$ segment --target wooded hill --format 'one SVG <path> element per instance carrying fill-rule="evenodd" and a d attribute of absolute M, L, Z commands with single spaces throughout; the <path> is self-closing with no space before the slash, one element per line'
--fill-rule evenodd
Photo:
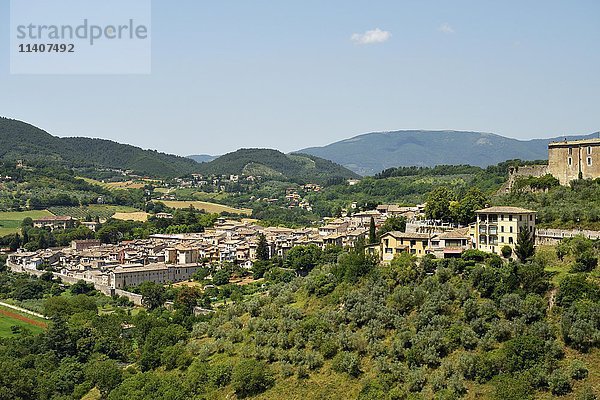
<path fill-rule="evenodd" d="M 71 167 L 90 166 L 130 170 L 143 175 L 149 175 L 157 177 L 173 177 L 196 171 L 198 164 L 192 160 L 184 157 L 162 153 L 154 150 L 145 150 L 134 146 L 123 144 L 108 140 L 78 137 L 61 138 L 53 136 L 45 131 L 22 121 L 0 117 L 0 160 L 13 161 L 17 160 L 55 162 Z"/>
<path fill-rule="evenodd" d="M 312 182 L 319 181 L 324 182 L 333 178 L 358 178 L 357 174 L 333 162 L 317 157 L 304 154 L 291 154 L 287 155 L 279 151 L 271 149 L 242 149 L 226 154 L 210 162 L 200 165 L 200 171 L 205 174 L 212 174 L 255 175 L 277 179 L 283 179 L 300 182 Z"/>

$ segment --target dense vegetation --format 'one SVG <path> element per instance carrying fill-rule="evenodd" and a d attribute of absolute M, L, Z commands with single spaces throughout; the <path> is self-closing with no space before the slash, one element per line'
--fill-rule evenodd
<path fill-rule="evenodd" d="M 226 283 L 215 271 L 211 279 L 216 285 L 208 295 L 195 288 L 177 288 L 148 284 L 139 287 L 149 311 L 132 312 L 124 299 L 101 296 L 83 282 L 66 288 L 48 274 L 38 279 L 3 273 L 1 297 L 37 300 L 51 320 L 47 332 L 33 336 L 24 330 L 14 338 L 0 339 L 0 397 L 15 399 L 80 398 L 88 393 L 92 398 L 129 399 L 246 398 L 357 398 L 361 399 L 462 398 L 531 399 L 537 392 L 555 396 L 575 392 L 580 398 L 595 399 L 592 387 L 600 344 L 600 292 L 596 283 L 599 244 L 579 237 L 565 242 L 558 250 L 547 249 L 524 262 L 503 262 L 499 257 L 475 251 L 466 252 L 461 259 L 439 260 L 427 257 L 419 261 L 406 254 L 397 256 L 389 266 L 379 266 L 359 248 L 352 252 L 333 247 L 324 251 L 315 246 L 296 247 L 287 259 L 258 262 L 264 288 L 254 284 L 252 291 Z M 597 263 L 587 272 L 565 272 L 556 287 L 544 268 L 554 264 L 577 266 L 582 252 Z M 193 317 L 193 306 L 218 297 L 230 300 L 213 315 Z M 174 310 L 166 312 L 161 303 L 171 298 Z"/>
<path fill-rule="evenodd" d="M 323 183 L 332 177 L 347 178 L 358 178 L 355 173 L 339 165 L 317 157 L 303 154 L 295 154 L 287 155 L 276 150 L 268 149 L 242 149 L 223 155 L 214 160 L 207 163 L 200 164 L 200 171 L 207 175 L 256 175 L 265 177 L 278 178 L 282 180 L 299 183 Z"/>
<path fill-rule="evenodd" d="M 26 162 L 42 161 L 47 162 L 56 162 L 66 166 L 88 166 L 114 168 L 125 170 L 132 170 L 140 174 L 162 177 L 177 176 L 197 170 L 198 163 L 190 159 L 117 143 L 109 140 L 85 138 L 59 138 L 29 124 L 19 121 L 0 117 L 0 159 L 8 161 L 24 160 Z"/>
<path fill-rule="evenodd" d="M 25 168 L 16 168 L 15 163 L 4 162 L 0 161 L 0 177 L 5 178 L 0 180 L 0 211 L 18 211 L 30 209 L 38 210 L 56 206 L 76 206 L 94 204 L 101 202 L 111 204 L 126 205 L 144 208 L 144 190 L 109 190 L 98 185 L 91 184 L 82 179 L 77 178 L 72 170 L 62 167 L 55 163 L 49 163 L 43 162 L 33 163 Z"/>
<path fill-rule="evenodd" d="M 493 201 L 498 204 L 519 206 L 538 211 L 537 222 L 542 227 L 546 227 L 570 229 L 576 228 L 600 230 L 600 179 L 590 180 L 580 180 L 574 181 L 568 186 L 559 186 L 552 178 L 543 177 L 541 178 L 529 178 L 525 182 L 535 188 L 542 189 L 537 191 L 523 190 L 518 187 L 509 194 L 499 196 Z"/>

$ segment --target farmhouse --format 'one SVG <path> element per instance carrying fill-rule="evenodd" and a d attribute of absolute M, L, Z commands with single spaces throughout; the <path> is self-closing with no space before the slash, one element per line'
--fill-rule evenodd
<path fill-rule="evenodd" d="M 69 216 L 49 216 L 33 220 L 33 226 L 37 228 L 50 228 L 50 230 L 59 229 L 66 229 L 75 227 L 76 219 Z"/>

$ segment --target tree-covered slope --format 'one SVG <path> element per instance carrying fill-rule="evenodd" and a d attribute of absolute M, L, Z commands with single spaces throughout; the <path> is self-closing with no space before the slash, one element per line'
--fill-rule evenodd
<path fill-rule="evenodd" d="M 547 144 L 551 141 L 561 140 L 565 137 L 524 141 L 505 137 L 490 133 L 458 131 L 440 131 L 406 130 L 400 131 L 368 133 L 320 147 L 313 147 L 300 150 L 300 152 L 314 155 L 340 164 L 362 175 L 372 175 L 390 167 L 407 166 L 432 166 L 444 164 L 457 165 L 464 164 L 474 165 L 483 167 L 496 164 L 508 159 L 536 160 L 547 159 Z M 585 138 L 598 137 L 596 133 L 587 136 L 571 137 L 567 138 Z"/>
<path fill-rule="evenodd" d="M 287 155 L 279 151 L 270 149 L 242 149 L 226 154 L 210 162 L 199 165 L 202 173 L 223 175 L 232 174 L 258 175 L 296 181 L 323 181 L 332 177 L 351 178 L 358 177 L 355 173 L 330 161 L 306 154 L 293 154 Z"/>
<path fill-rule="evenodd" d="M 33 161 L 54 161 L 70 166 L 94 166 L 132 170 L 138 173 L 156 176 L 177 176 L 196 171 L 197 165 L 193 160 L 183 157 L 158 152 L 154 150 L 145 150 L 134 146 L 122 144 L 108 140 L 77 137 L 67 138 L 61 138 L 53 136 L 45 131 L 24 122 L 6 118 L 0 118 L 0 159 L 10 161 L 18 160 Z"/>

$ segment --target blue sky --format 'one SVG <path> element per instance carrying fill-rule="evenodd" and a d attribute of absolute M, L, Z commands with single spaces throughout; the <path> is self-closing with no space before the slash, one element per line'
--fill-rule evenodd
<path fill-rule="evenodd" d="M 288 151 L 328 143 L 371 131 L 410 129 L 444 129 L 485 131 L 522 139 L 589 133 L 600 130 L 600 3 L 596 0 L 560 1 L 426 1 L 255 1 L 153 0 L 152 5 L 152 74 L 92 76 L 10 75 L 8 51 L 0 52 L 0 115 L 24 120 L 59 136 L 99 137 L 182 155 L 207 153 L 220 154 L 242 147 L 268 147 Z M 6 48 L 9 42 L 9 1 L 0 0 L 0 39 Z"/>

